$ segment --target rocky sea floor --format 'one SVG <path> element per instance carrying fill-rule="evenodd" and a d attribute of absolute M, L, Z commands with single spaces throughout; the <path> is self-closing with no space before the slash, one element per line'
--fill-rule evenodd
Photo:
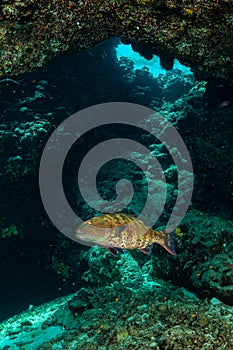
<path fill-rule="evenodd" d="M 79 253 L 78 260 L 82 265 L 86 260 L 86 271 L 82 274 L 83 286 L 74 293 L 39 306 L 30 305 L 28 310 L 7 320 L 0 324 L 0 349 L 5 350 L 56 350 L 61 349 L 65 350 L 150 349 L 163 350 L 196 349 L 233 349 L 233 329 L 232 324 L 233 316 L 232 297 L 233 292 L 232 245 L 226 238 L 232 233 L 231 223 L 218 217 L 212 217 L 202 212 L 191 209 L 184 219 L 176 236 L 177 256 L 173 257 L 157 246 L 150 257 L 136 251 L 126 252 L 113 257 L 107 250 L 94 246 L 88 250 Z M 69 267 L 64 264 L 60 265 L 60 274 L 64 279 Z M 219 229 L 222 233 L 222 239 L 219 233 Z M 225 299 L 229 305 L 224 304 Z"/>
<path fill-rule="evenodd" d="M 209 300 L 200 300 L 195 295 L 183 288 L 179 288 L 159 280 L 149 284 L 140 289 L 135 290 L 127 288 L 116 282 L 108 286 L 96 289 L 91 288 L 83 289 L 74 294 L 51 302 L 38 307 L 32 307 L 27 311 L 6 321 L 0 325 L 1 336 L 0 345 L 1 350 L 15 349 L 28 350 L 49 350 L 62 349 L 66 350 L 123 349 L 204 349 L 225 349 L 229 350 L 233 348 L 233 331 L 232 322 L 233 312 L 232 308 L 222 303 L 216 297 Z"/>

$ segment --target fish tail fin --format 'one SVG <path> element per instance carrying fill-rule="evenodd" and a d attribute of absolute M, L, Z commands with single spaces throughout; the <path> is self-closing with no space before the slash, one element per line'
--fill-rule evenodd
<path fill-rule="evenodd" d="M 174 240 L 174 231 L 170 232 L 165 231 L 167 230 L 161 230 L 160 232 L 163 234 L 164 238 L 163 242 L 158 242 L 158 244 L 159 244 L 165 249 L 172 255 L 176 255 Z"/>

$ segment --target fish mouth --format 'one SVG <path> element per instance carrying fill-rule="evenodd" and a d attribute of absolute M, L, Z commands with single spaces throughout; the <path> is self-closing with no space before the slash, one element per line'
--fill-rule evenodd
<path fill-rule="evenodd" d="M 95 229 L 94 231 L 90 230 L 87 231 L 82 229 L 83 228 L 78 228 L 75 235 L 77 239 L 82 241 L 85 245 L 85 243 L 89 244 L 94 245 L 106 246 L 106 239 L 105 235 L 100 235 Z"/>
<path fill-rule="evenodd" d="M 86 231 L 78 230 L 76 232 L 76 237 L 81 240 L 87 243 L 94 243 L 95 241 L 95 237 L 93 237 L 89 234 L 91 233 L 84 232 Z"/>

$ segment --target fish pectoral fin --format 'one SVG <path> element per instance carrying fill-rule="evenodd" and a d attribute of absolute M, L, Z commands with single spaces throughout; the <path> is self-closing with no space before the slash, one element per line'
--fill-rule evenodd
<path fill-rule="evenodd" d="M 150 254 L 151 254 L 153 248 L 153 244 L 148 245 L 147 247 L 143 248 L 138 248 L 139 250 L 145 254 L 149 255 Z"/>
<path fill-rule="evenodd" d="M 106 249 L 108 249 L 108 250 L 111 254 L 116 256 L 118 251 L 119 252 L 122 254 L 124 254 L 124 252 L 121 248 L 115 247 L 114 248 L 110 247 Z"/>
<path fill-rule="evenodd" d="M 116 250 L 122 254 L 124 254 L 125 253 L 123 249 L 119 248 L 115 248 Z"/>
<path fill-rule="evenodd" d="M 112 255 L 116 256 L 117 254 L 117 250 L 113 248 L 107 248 L 107 249 Z"/>

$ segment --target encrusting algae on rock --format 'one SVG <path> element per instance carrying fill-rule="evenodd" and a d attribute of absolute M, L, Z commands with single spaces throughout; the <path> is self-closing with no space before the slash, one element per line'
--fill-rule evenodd
<path fill-rule="evenodd" d="M 1 6 L 0 25 L 0 77 L 13 76 L 40 67 L 52 57 L 81 51 L 92 47 L 112 37 L 121 37 L 129 43 L 145 43 L 149 45 L 152 53 L 158 55 L 163 62 L 166 57 L 179 59 L 181 63 L 189 64 L 199 75 L 226 84 L 233 85 L 232 70 L 232 39 L 233 35 L 232 16 L 232 1 L 215 1 L 205 0 L 201 1 L 155 0 L 110 0 L 106 1 L 92 0 L 87 1 L 27 0 L 15 1 L 4 1 Z"/>

